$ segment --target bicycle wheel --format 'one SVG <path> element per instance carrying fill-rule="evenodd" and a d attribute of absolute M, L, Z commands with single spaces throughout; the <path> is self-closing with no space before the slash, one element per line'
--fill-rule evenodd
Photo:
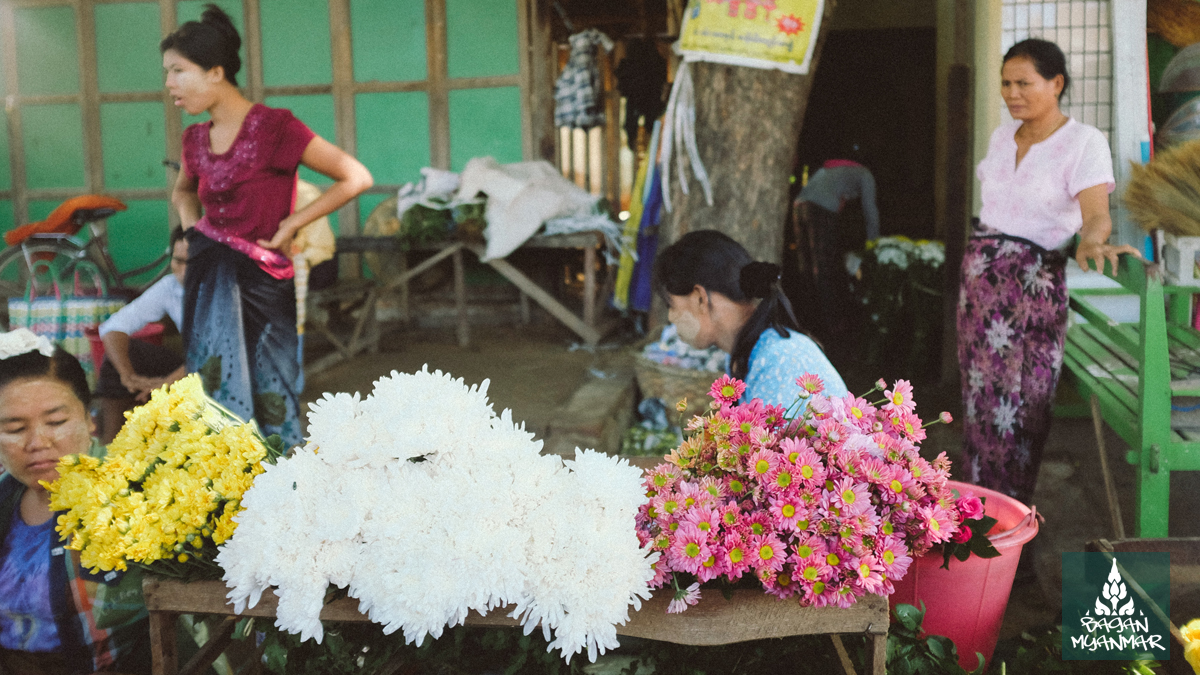
<path fill-rule="evenodd" d="M 85 250 L 68 240 L 51 240 L 49 241 L 28 243 L 23 246 L 10 247 L 0 253 L 0 323 L 6 331 L 10 329 L 8 317 L 8 298 L 24 298 L 30 283 L 30 274 L 29 265 L 31 261 L 47 260 L 62 273 L 69 272 L 77 261 L 85 258 Z M 52 291 L 51 280 L 40 277 L 34 280 L 34 293 L 43 294 Z"/>

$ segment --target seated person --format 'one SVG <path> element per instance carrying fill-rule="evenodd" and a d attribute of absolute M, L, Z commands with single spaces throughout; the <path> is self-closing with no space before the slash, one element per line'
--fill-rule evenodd
<path fill-rule="evenodd" d="M 79 553 L 65 549 L 55 530 L 56 520 L 48 493 L 38 481 L 56 481 L 58 459 L 70 454 L 102 454 L 104 449 L 92 440 L 93 423 L 87 411 L 91 396 L 83 369 L 74 357 L 24 328 L 0 335 L 0 461 L 5 471 L 0 477 L 0 673 L 7 675 L 69 675 L 101 672 L 150 673 L 148 615 L 142 602 L 140 576 L 135 572 L 90 574 L 79 565 Z"/>
<path fill-rule="evenodd" d="M 168 317 L 179 327 L 182 323 L 183 301 L 183 278 L 186 270 L 188 245 L 180 228 L 172 230 L 170 238 L 172 254 L 170 265 L 171 274 L 165 276 L 99 326 L 99 333 L 105 348 L 105 359 L 100 371 L 96 393 L 101 402 L 101 442 L 106 445 L 111 442 L 124 422 L 123 413 L 137 402 L 145 402 L 153 390 L 182 378 L 186 373 L 183 356 L 169 349 L 129 337 L 150 323 Z"/>
<path fill-rule="evenodd" d="M 800 331 L 790 303 L 783 292 L 779 280 L 779 267 L 769 263 L 753 262 L 745 248 L 726 235 L 714 230 L 700 230 L 687 234 L 658 254 L 654 271 L 655 284 L 669 304 L 669 320 L 675 324 L 679 336 L 691 346 L 702 349 L 715 345 L 730 353 L 729 374 L 744 381 L 746 386 L 742 401 L 758 398 L 766 404 L 788 407 L 798 399 L 800 389 L 795 380 L 805 373 L 812 373 L 822 378 L 827 396 L 845 396 L 848 391 L 842 379 L 816 342 Z"/>

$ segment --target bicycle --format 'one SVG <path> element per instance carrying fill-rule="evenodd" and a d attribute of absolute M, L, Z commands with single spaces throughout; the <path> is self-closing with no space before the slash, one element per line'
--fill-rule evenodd
<path fill-rule="evenodd" d="M 79 261 L 87 260 L 99 269 L 110 294 L 134 297 L 168 273 L 171 253 L 169 247 L 154 261 L 124 272 L 116 264 L 109 251 L 107 221 L 119 209 L 104 207 L 75 209 L 59 231 L 32 233 L 0 252 L 0 297 L 23 297 L 32 281 L 34 291 L 40 293 L 48 292 L 52 279 L 30 277 L 35 261 L 48 260 L 63 277 L 71 275 Z M 0 319 L 7 331 L 8 327 L 7 303 L 0 303 Z M 136 283 L 132 280 L 157 269 L 157 273 L 146 282 Z M 83 239 L 76 235 L 87 226 L 87 238 Z"/>

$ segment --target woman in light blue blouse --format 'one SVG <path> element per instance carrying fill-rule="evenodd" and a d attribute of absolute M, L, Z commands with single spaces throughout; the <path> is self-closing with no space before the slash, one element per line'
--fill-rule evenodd
<path fill-rule="evenodd" d="M 716 230 L 702 230 L 689 233 L 660 253 L 655 263 L 655 284 L 670 305 L 669 320 L 675 324 L 680 337 L 693 347 L 706 348 L 715 345 L 730 353 L 729 373 L 747 383 L 743 401 L 759 398 L 765 403 L 787 407 L 797 400 L 799 389 L 795 379 L 805 373 L 813 373 L 822 378 L 827 396 L 843 396 L 848 393 L 844 382 L 817 344 L 800 330 L 791 306 L 779 284 L 779 267 L 770 263 L 754 262 L 742 245 Z"/>

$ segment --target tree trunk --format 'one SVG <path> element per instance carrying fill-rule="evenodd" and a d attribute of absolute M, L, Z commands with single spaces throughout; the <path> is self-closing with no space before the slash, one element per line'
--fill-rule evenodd
<path fill-rule="evenodd" d="M 689 64 L 695 86 L 696 140 L 700 157 L 712 183 L 714 205 L 707 205 L 700 185 L 688 170 L 689 194 L 680 192 L 678 167 L 672 162 L 670 187 L 673 211 L 666 215 L 660 239 L 660 249 L 691 230 L 718 229 L 743 244 L 755 260 L 780 263 L 789 206 L 789 178 L 793 173 L 798 140 L 813 79 L 831 16 L 832 2 L 827 2 L 808 76 L 778 71 L 702 62 Z"/>

